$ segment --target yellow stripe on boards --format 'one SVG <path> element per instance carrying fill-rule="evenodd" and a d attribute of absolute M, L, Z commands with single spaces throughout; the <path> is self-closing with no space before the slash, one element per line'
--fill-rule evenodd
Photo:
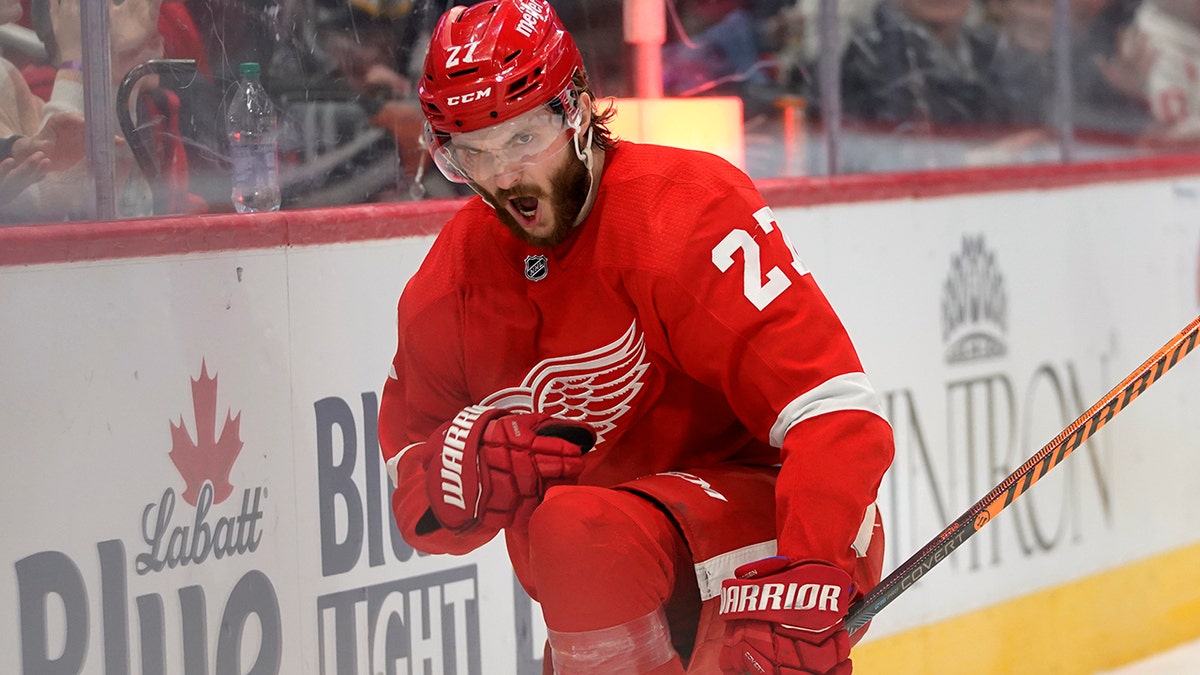
<path fill-rule="evenodd" d="M 1089 675 L 1137 661 L 1200 637 L 1200 544 L 1196 544 L 958 617 L 875 640 L 869 639 L 853 649 L 854 675 Z"/>

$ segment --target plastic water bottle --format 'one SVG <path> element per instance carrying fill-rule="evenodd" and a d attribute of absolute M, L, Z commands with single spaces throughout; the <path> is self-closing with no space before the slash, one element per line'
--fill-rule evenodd
<path fill-rule="evenodd" d="M 278 147 L 276 118 L 273 104 L 260 81 L 261 69 L 257 62 L 240 63 L 238 89 L 227 110 L 226 118 L 233 168 L 231 199 L 236 210 L 240 213 L 270 211 L 278 210 L 282 201 L 278 175 Z"/>

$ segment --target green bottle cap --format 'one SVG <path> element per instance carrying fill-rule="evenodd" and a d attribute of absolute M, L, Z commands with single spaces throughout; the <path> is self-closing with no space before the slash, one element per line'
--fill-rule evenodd
<path fill-rule="evenodd" d="M 242 77 L 251 78 L 258 78 L 261 74 L 260 64 L 256 62 L 244 62 L 239 65 L 239 72 Z"/>

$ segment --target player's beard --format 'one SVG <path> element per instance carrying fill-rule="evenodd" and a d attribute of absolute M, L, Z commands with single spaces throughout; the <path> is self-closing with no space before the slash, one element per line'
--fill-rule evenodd
<path fill-rule="evenodd" d="M 536 247 L 553 247 L 565 240 L 572 230 L 589 195 L 591 176 L 583 162 L 573 152 L 567 151 L 567 165 L 551 178 L 549 194 L 540 185 L 520 183 L 511 188 L 499 190 L 488 198 L 493 205 L 501 205 L 496 210 L 498 218 L 515 236 Z M 547 235 L 539 236 L 532 235 L 520 225 L 505 206 L 514 197 L 536 197 L 553 217 L 553 228 Z"/>

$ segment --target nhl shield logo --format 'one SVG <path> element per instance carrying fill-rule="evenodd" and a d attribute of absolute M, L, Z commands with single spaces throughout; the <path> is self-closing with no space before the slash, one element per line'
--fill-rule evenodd
<path fill-rule="evenodd" d="M 536 282 L 545 278 L 548 273 L 548 258 L 544 255 L 530 255 L 525 258 L 525 265 L 524 270 L 525 276 L 528 280 Z"/>

